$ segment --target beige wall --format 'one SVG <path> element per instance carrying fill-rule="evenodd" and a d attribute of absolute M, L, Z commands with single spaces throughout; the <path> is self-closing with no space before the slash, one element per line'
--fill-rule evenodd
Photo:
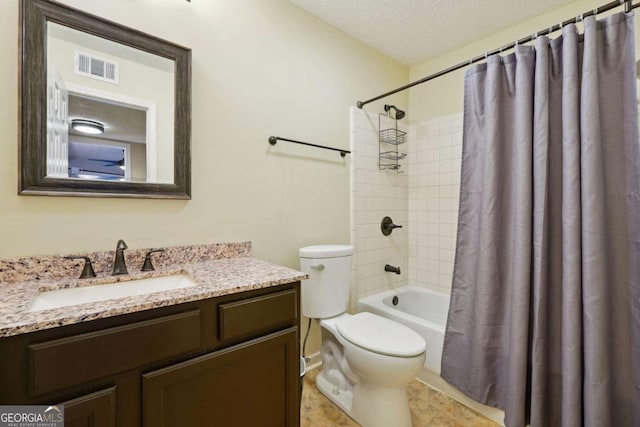
<path fill-rule="evenodd" d="M 410 68 L 410 80 L 415 81 L 431 74 L 490 51 L 548 27 L 577 16 L 604 4 L 607 0 L 581 0 L 490 36 L 456 50 Z M 463 107 L 463 83 L 464 69 L 449 74 L 418 86 L 410 90 L 409 117 L 411 123 L 418 123 L 431 118 L 440 117 L 462 112 Z M 560 33 L 554 33 L 551 37 L 555 37 Z M 636 48 L 640 47 L 636 40 Z M 638 37 L 638 28 L 635 35 Z"/>
<path fill-rule="evenodd" d="M 298 266 L 297 251 L 300 246 L 319 243 L 349 243 L 349 165 L 334 153 L 281 143 L 272 148 L 266 141 L 271 134 L 349 149 L 349 108 L 358 98 L 366 98 L 408 81 L 408 68 L 374 51 L 284 0 L 208 0 L 189 3 L 181 0 L 89 0 L 63 0 L 67 4 L 192 48 L 193 52 L 193 76 L 192 201 L 173 201 L 17 196 L 18 102 L 18 0 L 4 0 L 0 2 L 0 82 L 4 88 L 0 111 L 0 257 L 40 254 L 72 253 L 110 249 L 122 237 L 131 248 L 223 241 L 253 241 L 255 256 L 294 268 Z M 406 107 L 406 94 L 391 100 Z"/>
<path fill-rule="evenodd" d="M 282 143 L 273 148 L 266 142 L 270 134 L 348 149 L 350 134 L 350 107 L 360 100 L 408 82 L 408 68 L 367 47 L 284 0 L 212 0 L 188 2 L 181 0 L 66 0 L 62 2 L 191 48 L 193 52 L 192 153 L 192 201 L 170 201 L 17 196 L 18 120 L 18 0 L 0 0 L 0 83 L 3 87 L 0 118 L 0 258 L 40 254 L 74 253 L 112 249 L 119 238 L 125 239 L 131 248 L 151 247 L 208 242 L 253 241 L 254 256 L 297 269 L 299 247 L 313 244 L 350 242 L 350 198 L 349 155 L 345 161 L 335 153 Z M 308 344 L 308 354 L 319 350 L 319 337 L 317 326 Z M 408 93 L 386 100 L 405 108 L 407 104 Z M 368 108 L 382 108 L 375 103 Z"/>

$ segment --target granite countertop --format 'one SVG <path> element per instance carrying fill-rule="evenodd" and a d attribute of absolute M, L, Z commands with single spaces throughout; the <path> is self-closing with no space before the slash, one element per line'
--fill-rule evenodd
<path fill-rule="evenodd" d="M 260 289 L 301 280 L 308 276 L 304 273 L 256 259 L 246 254 L 229 253 L 224 256 L 204 261 L 170 264 L 170 260 L 166 261 L 153 272 L 132 272 L 126 275 L 111 276 L 109 272 L 98 272 L 97 278 L 87 279 L 80 279 L 69 277 L 48 278 L 44 280 L 39 276 L 29 280 L 0 283 L 0 337 L 6 337 L 66 325 L 194 301 L 256 289 Z M 112 283 L 145 278 L 166 276 L 176 274 L 185 274 L 198 284 L 197 286 L 59 308 L 32 312 L 28 311 L 34 299 L 38 293 L 52 290 Z"/>

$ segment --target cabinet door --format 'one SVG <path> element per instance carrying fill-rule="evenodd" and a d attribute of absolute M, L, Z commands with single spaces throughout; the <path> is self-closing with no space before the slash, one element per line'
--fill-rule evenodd
<path fill-rule="evenodd" d="M 63 403 L 64 407 L 65 427 L 115 427 L 116 403 L 116 387 L 111 388 L 92 393 Z"/>
<path fill-rule="evenodd" d="M 266 427 L 299 426 L 298 388 L 299 380 L 299 356 L 297 328 L 293 327 L 282 331 L 143 375 L 143 427 L 209 427 L 213 426 L 256 427 Z"/>

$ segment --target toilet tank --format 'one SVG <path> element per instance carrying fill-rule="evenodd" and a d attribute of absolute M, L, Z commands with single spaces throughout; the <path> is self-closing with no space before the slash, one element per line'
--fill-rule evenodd
<path fill-rule="evenodd" d="M 348 245 L 318 245 L 304 247 L 299 250 L 300 262 L 300 269 L 309 275 L 308 279 L 301 281 L 301 297 L 302 313 L 305 317 L 317 319 L 329 318 L 346 312 L 348 304 L 350 292 L 351 264 L 353 247 Z"/>

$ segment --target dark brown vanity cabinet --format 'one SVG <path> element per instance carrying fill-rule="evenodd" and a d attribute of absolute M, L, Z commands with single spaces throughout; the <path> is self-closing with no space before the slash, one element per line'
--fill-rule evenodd
<path fill-rule="evenodd" d="M 0 404 L 65 404 L 65 426 L 81 427 L 124 426 L 164 427 L 201 426 L 299 426 L 299 282 L 278 286 L 50 329 L 0 339 Z"/>
<path fill-rule="evenodd" d="M 297 426 L 298 412 L 289 406 L 297 406 L 296 388 L 298 379 L 296 373 L 299 361 L 297 353 L 297 332 L 294 327 L 281 332 L 224 350 L 205 355 L 143 375 L 142 385 L 143 393 L 143 427 L 224 426 Z"/>

